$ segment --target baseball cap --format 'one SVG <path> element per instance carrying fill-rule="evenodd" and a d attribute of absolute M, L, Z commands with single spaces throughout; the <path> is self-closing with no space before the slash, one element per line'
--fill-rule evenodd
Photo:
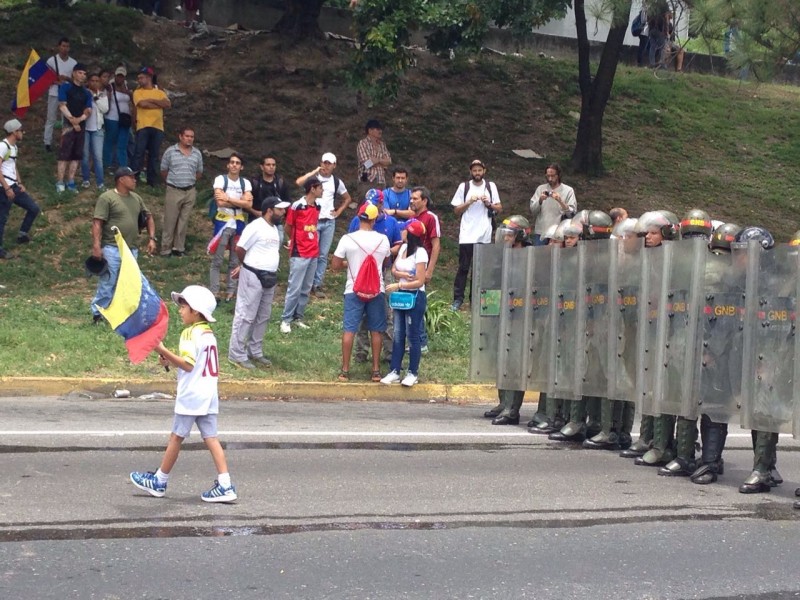
<path fill-rule="evenodd" d="M 321 162 L 327 162 L 331 163 L 336 164 L 337 162 L 336 156 L 333 153 L 327 152 L 322 155 Z"/>
<path fill-rule="evenodd" d="M 115 181 L 121 177 L 130 176 L 136 177 L 138 173 L 134 171 L 129 167 L 119 167 L 114 174 Z"/>
<path fill-rule="evenodd" d="M 383 126 L 381 122 L 379 120 L 375 119 L 369 119 L 366 124 L 365 126 L 365 130 L 368 131 L 373 128 L 383 130 Z"/>
<path fill-rule="evenodd" d="M 152 77 L 153 76 L 155 72 L 153 68 L 151 67 L 142 67 L 139 71 L 140 74 L 144 74 Z"/>
<path fill-rule="evenodd" d="M 216 307 L 217 303 L 213 293 L 203 286 L 196 285 L 187 286 L 181 293 L 173 292 L 171 294 L 172 299 L 177 305 L 182 298 L 189 307 L 198 312 L 209 322 L 215 322 L 216 320 L 212 315 Z"/>
<path fill-rule="evenodd" d="M 121 66 L 117 67 L 114 73 L 116 75 L 120 75 L 127 76 L 127 70 L 124 66 Z"/>
<path fill-rule="evenodd" d="M 367 202 L 365 202 L 358 211 L 358 215 L 359 219 L 371 221 L 377 219 L 379 212 L 376 206 Z"/>
<path fill-rule="evenodd" d="M 367 191 L 365 195 L 365 201 L 372 204 L 376 205 L 384 203 L 384 194 L 382 190 L 373 188 Z"/>
<path fill-rule="evenodd" d="M 283 201 L 280 197 L 271 196 L 265 198 L 262 203 L 262 213 L 268 209 L 281 208 L 288 208 L 290 205 L 290 203 Z"/>
<path fill-rule="evenodd" d="M 426 231 L 424 224 L 420 221 L 415 219 L 408 222 L 405 228 L 407 232 L 417 237 L 421 238 L 425 235 Z"/>
<path fill-rule="evenodd" d="M 11 119 L 4 124 L 4 128 L 7 133 L 11 134 L 17 131 L 23 127 L 21 122 L 17 119 Z"/>
<path fill-rule="evenodd" d="M 87 70 L 86 66 L 82 63 L 78 63 L 73 67 L 73 71 L 81 71 L 86 72 Z"/>
<path fill-rule="evenodd" d="M 479 159 L 474 159 L 470 164 L 470 168 L 472 168 L 474 166 L 478 165 L 484 168 L 485 168 L 485 166 L 483 162 Z"/>
<path fill-rule="evenodd" d="M 303 186 L 306 193 L 307 193 L 316 185 L 321 185 L 321 183 L 316 176 L 312 176 L 305 180 Z"/>

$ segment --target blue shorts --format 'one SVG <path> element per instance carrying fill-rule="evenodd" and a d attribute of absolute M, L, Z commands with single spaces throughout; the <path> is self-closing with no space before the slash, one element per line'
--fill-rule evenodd
<path fill-rule="evenodd" d="M 370 301 L 366 302 L 362 301 L 355 293 L 344 294 L 344 306 L 343 331 L 350 333 L 356 333 L 362 319 L 366 314 L 366 327 L 368 331 L 375 332 L 384 332 L 386 329 L 386 311 L 385 294 L 381 293 Z"/>
<path fill-rule="evenodd" d="M 218 436 L 217 427 L 217 414 L 199 415 L 189 415 L 175 414 L 172 429 L 172 433 L 182 438 L 188 438 L 193 425 L 196 423 L 201 435 L 202 439 L 210 438 Z"/>

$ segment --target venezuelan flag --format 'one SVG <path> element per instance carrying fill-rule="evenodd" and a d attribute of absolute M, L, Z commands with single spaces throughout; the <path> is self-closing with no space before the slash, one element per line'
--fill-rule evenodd
<path fill-rule="evenodd" d="M 23 69 L 18 84 L 16 97 L 11 106 L 11 110 L 19 117 L 23 117 L 33 102 L 46 93 L 49 87 L 58 81 L 56 73 L 47 66 L 45 60 L 40 58 L 36 50 L 31 50 L 29 57 Z"/>
<path fill-rule="evenodd" d="M 168 325 L 168 309 L 141 272 L 136 260 L 118 229 L 114 227 L 115 237 L 121 255 L 121 264 L 117 282 L 112 300 L 107 308 L 96 307 L 115 331 L 124 338 L 131 362 L 135 364 L 142 362 L 165 337 Z"/>

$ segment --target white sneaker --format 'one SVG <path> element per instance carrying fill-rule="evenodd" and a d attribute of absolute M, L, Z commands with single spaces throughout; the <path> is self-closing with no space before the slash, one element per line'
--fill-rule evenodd
<path fill-rule="evenodd" d="M 402 380 L 401 385 L 407 387 L 411 387 L 416 384 L 418 380 L 417 376 L 409 372 Z"/>
<path fill-rule="evenodd" d="M 302 329 L 306 330 L 310 329 L 310 327 L 302 321 L 300 320 L 296 320 L 292 323 L 296 326 Z"/>
<path fill-rule="evenodd" d="M 289 322 L 283 321 L 282 321 L 280 325 L 280 332 L 284 334 L 288 334 L 291 333 L 291 326 Z"/>
<path fill-rule="evenodd" d="M 380 380 L 380 384 L 390 385 L 399 382 L 401 378 L 397 371 L 394 370 L 390 372 Z"/>

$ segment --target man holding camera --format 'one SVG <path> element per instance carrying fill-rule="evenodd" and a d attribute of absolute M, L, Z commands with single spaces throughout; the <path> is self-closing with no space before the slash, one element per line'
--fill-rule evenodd
<path fill-rule="evenodd" d="M 545 245 L 549 242 L 541 236 L 553 225 L 558 225 L 562 220 L 573 217 L 577 211 L 577 202 L 573 188 L 561 182 L 561 167 L 557 164 L 549 164 L 546 169 L 546 175 L 547 183 L 543 184 L 538 187 L 530 200 L 530 209 L 534 221 L 533 238 L 534 245 Z"/>
<path fill-rule="evenodd" d="M 471 179 L 460 184 L 451 202 L 456 216 L 461 218 L 459 237 L 459 262 L 458 269 L 454 282 L 454 296 L 451 309 L 458 312 L 464 301 L 466 284 L 472 263 L 474 244 L 492 243 L 493 218 L 503 210 L 495 183 L 483 179 L 487 169 L 480 159 L 475 159 L 470 164 Z"/>

